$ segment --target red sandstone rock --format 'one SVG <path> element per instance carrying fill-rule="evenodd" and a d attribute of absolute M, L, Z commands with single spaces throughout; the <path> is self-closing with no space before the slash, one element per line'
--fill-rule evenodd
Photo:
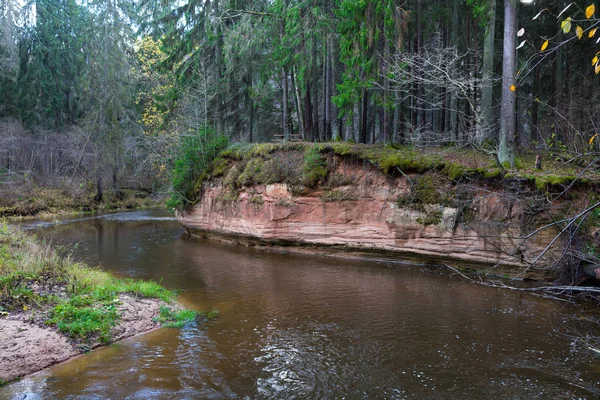
<path fill-rule="evenodd" d="M 470 221 L 466 223 L 462 220 L 458 209 L 437 204 L 424 204 L 421 211 L 396 205 L 397 195 L 406 195 L 411 189 L 406 177 L 391 178 L 375 168 L 338 160 L 335 172 L 351 179 L 353 185 L 335 188 L 340 191 L 352 191 L 356 200 L 326 201 L 321 198 L 322 189 L 309 190 L 300 196 L 293 196 L 285 184 L 258 185 L 242 189 L 236 201 L 222 200 L 226 190 L 218 179 L 204 183 L 202 199 L 189 210 L 178 217 L 186 229 L 192 233 L 206 233 L 259 239 L 265 243 L 290 242 L 300 245 L 339 245 L 354 249 L 371 249 L 434 256 L 479 263 L 494 264 L 502 261 L 508 265 L 522 266 L 527 261 L 532 261 L 554 237 L 556 231 L 549 229 L 524 242 L 520 239 L 531 227 L 523 227 L 525 204 L 504 193 L 475 189 Z M 441 217 L 435 225 L 426 225 L 423 221 L 434 212 Z M 261 195 L 263 203 L 257 204 L 249 199 Z M 552 253 L 548 253 L 541 261 L 552 259 Z"/>

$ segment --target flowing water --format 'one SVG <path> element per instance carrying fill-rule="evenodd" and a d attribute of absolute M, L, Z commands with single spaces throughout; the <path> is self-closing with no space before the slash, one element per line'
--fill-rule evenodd
<path fill-rule="evenodd" d="M 26 226 L 57 243 L 75 243 L 73 255 L 120 276 L 156 280 L 170 288 L 182 290 L 180 298 L 186 306 L 199 310 L 217 309 L 221 316 L 206 323 L 192 323 L 180 330 L 162 329 L 95 351 L 0 389 L 0 398 L 145 399 L 264 398 L 360 399 L 395 398 L 467 399 L 594 398 L 600 395 L 600 361 L 574 351 L 572 337 L 597 318 L 597 312 L 516 292 L 498 290 L 471 284 L 442 270 L 274 252 L 185 238 L 178 222 L 168 214 L 160 212 L 134 212 L 67 221 L 61 224 L 38 223 Z"/>

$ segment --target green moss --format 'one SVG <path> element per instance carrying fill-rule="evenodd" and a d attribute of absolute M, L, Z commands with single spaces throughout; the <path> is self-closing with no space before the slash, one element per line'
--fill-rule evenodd
<path fill-rule="evenodd" d="M 485 179 L 492 179 L 501 176 L 502 172 L 503 171 L 499 168 L 495 167 L 489 167 L 485 168 L 479 168 L 475 169 L 475 172 Z"/>
<path fill-rule="evenodd" d="M 320 153 L 319 146 L 315 145 L 306 149 L 303 170 L 302 183 L 306 186 L 313 187 L 328 175 L 327 161 L 323 154 Z"/>
<path fill-rule="evenodd" d="M 242 185 L 265 184 L 285 182 L 299 195 L 307 187 L 313 187 L 319 184 L 325 189 L 330 190 L 340 186 L 351 185 L 353 180 L 332 174 L 332 170 L 335 160 L 330 162 L 332 154 L 354 162 L 368 163 L 378 168 L 382 173 L 395 176 L 413 173 L 424 174 L 429 171 L 437 171 L 455 183 L 466 177 L 482 179 L 495 179 L 503 176 L 507 179 L 527 179 L 540 190 L 546 190 L 550 187 L 569 184 L 577 174 L 577 169 L 567 168 L 551 159 L 544 162 L 547 169 L 554 171 L 552 175 L 547 175 L 534 169 L 535 155 L 526 154 L 520 155 L 516 161 L 517 168 L 507 171 L 496 165 L 495 160 L 475 150 L 465 149 L 449 149 L 442 151 L 416 149 L 409 146 L 389 146 L 356 144 L 345 142 L 331 142 L 318 144 L 300 143 L 291 143 L 237 144 L 228 147 L 220 156 L 236 161 L 239 171 L 239 175 L 224 173 L 225 178 L 230 188 L 236 189 Z M 577 181 L 578 185 L 592 185 L 600 181 L 598 174 L 590 169 L 587 174 Z M 263 159 L 262 167 L 246 170 L 246 163 L 256 158 Z M 215 168 L 217 174 L 222 172 L 226 165 L 224 161 L 219 161 Z"/>
<path fill-rule="evenodd" d="M 454 163 L 450 163 L 445 165 L 442 171 L 448 178 L 454 181 L 458 181 L 463 178 L 467 176 L 470 172 L 468 167 L 458 164 Z"/>
<path fill-rule="evenodd" d="M 287 199 L 281 198 L 279 198 L 275 203 L 276 206 L 285 207 L 293 207 L 294 205 L 294 203 Z"/>
<path fill-rule="evenodd" d="M 264 158 L 256 157 L 250 159 L 246 165 L 242 173 L 238 177 L 236 182 L 238 187 L 245 186 L 250 186 L 261 183 L 257 178 L 262 170 L 264 163 Z"/>
<path fill-rule="evenodd" d="M 325 190 L 321 196 L 321 200 L 325 202 L 353 201 L 358 200 L 358 196 L 353 191 L 349 191 L 339 190 L 333 189 L 335 190 Z"/>
<path fill-rule="evenodd" d="M 215 177 L 219 177 L 224 175 L 227 171 L 229 168 L 229 160 L 223 157 L 218 157 L 213 161 L 211 171 L 211 176 Z"/>
<path fill-rule="evenodd" d="M 269 184 L 281 182 L 286 178 L 286 174 L 284 168 L 285 165 L 280 158 L 272 158 L 266 161 L 265 161 L 260 170 L 255 176 L 256 182 L 263 184 Z"/>
<path fill-rule="evenodd" d="M 222 184 L 232 192 L 237 192 L 238 186 L 238 179 L 242 173 L 245 168 L 245 164 L 237 165 L 230 169 L 229 173 L 225 177 Z"/>
<path fill-rule="evenodd" d="M 576 178 L 575 176 L 565 175 L 566 176 L 552 175 L 534 175 L 533 178 L 535 182 L 536 188 L 539 190 L 545 190 L 552 186 L 563 186 L 568 185 L 573 182 Z"/>
<path fill-rule="evenodd" d="M 438 225 L 441 223 L 443 215 L 442 211 L 437 211 L 433 212 L 428 212 L 422 217 L 417 218 L 417 222 L 422 225 L 425 226 L 434 225 Z"/>
<path fill-rule="evenodd" d="M 434 182 L 433 177 L 426 175 L 419 178 L 414 187 L 415 193 L 416 191 L 416 196 L 420 203 L 429 204 L 440 204 L 442 196 L 438 190 L 438 186 Z"/>
<path fill-rule="evenodd" d="M 264 204 L 264 200 L 262 196 L 260 195 L 252 195 L 249 200 L 250 203 L 257 205 L 262 205 Z"/>

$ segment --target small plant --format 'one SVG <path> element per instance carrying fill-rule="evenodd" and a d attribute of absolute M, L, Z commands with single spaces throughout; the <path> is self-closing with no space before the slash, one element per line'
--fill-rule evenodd
<path fill-rule="evenodd" d="M 169 307 L 165 306 L 161 306 L 159 310 L 159 316 L 155 318 L 155 321 L 160 323 L 164 327 L 177 328 L 181 328 L 188 323 L 196 320 L 198 316 L 198 312 L 191 310 L 184 310 L 174 311 Z"/>

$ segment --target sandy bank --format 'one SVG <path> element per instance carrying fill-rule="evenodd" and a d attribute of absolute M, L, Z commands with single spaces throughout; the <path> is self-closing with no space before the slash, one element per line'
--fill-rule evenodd
<path fill-rule="evenodd" d="M 32 323 L 30 313 L 22 313 L 8 316 L 0 319 L 0 381 L 10 381 L 41 370 L 79 355 L 87 351 L 89 347 L 79 345 L 57 330 L 38 324 Z M 119 296 L 120 304 L 116 307 L 121 315 L 119 323 L 112 330 L 113 341 L 121 340 L 150 331 L 161 326 L 157 319 L 161 305 L 167 305 L 162 301 L 157 299 L 139 298 L 123 294 Z M 90 348 L 96 348 L 103 345 L 99 342 L 94 342 Z M 171 309 L 180 307 L 169 304 Z"/>

